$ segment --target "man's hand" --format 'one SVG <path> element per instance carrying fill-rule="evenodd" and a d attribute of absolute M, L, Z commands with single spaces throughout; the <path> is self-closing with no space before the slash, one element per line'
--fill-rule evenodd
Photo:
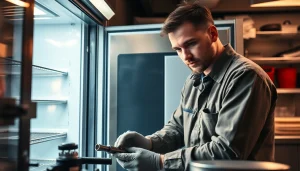
<path fill-rule="evenodd" d="M 152 148 L 152 144 L 151 140 L 136 132 L 132 131 L 128 131 L 119 136 L 114 145 L 116 147 L 128 148 L 129 147 L 138 147 L 149 150 Z"/>
<path fill-rule="evenodd" d="M 161 155 L 148 150 L 147 150 L 140 148 L 132 147 L 125 149 L 130 153 L 115 153 L 113 156 L 117 158 L 117 162 L 125 169 L 129 170 L 142 171 L 156 171 L 161 169 Z"/>

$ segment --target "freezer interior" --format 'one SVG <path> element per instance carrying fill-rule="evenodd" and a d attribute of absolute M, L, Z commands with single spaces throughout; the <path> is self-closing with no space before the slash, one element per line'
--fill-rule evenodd
<path fill-rule="evenodd" d="M 85 28 L 85 23 L 56 1 L 52 0 L 35 0 L 34 15 L 33 57 L 32 80 L 32 91 L 31 95 L 32 101 L 37 102 L 37 111 L 36 118 L 31 120 L 30 149 L 30 161 L 39 163 L 40 167 L 30 167 L 30 170 L 44 170 L 55 163 L 55 160 L 58 156 L 58 145 L 68 142 L 73 142 L 79 145 L 79 154 L 81 148 L 79 143 L 80 135 L 81 102 L 82 96 L 82 74 L 83 68 L 82 63 L 83 57 L 82 53 Z M 14 40 L 13 55 L 10 60 L 13 65 L 12 70 L 16 70 L 10 77 L 7 83 L 8 90 L 7 94 L 19 100 L 20 96 L 20 74 L 16 71 L 20 70 L 21 62 L 21 52 L 20 50 L 22 34 L 22 18 L 13 17 L 11 22 L 15 23 L 12 32 Z M 9 126 L 10 134 L 7 138 L 17 142 L 18 138 L 17 131 L 17 120 L 15 126 Z M 19 6 L 12 4 L 14 11 L 18 11 Z"/>

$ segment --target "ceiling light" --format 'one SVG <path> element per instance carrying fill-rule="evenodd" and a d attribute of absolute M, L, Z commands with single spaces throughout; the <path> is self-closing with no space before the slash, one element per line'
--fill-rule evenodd
<path fill-rule="evenodd" d="M 251 0 L 251 7 L 281 7 L 296 6 L 300 6 L 300 0 Z"/>
<path fill-rule="evenodd" d="M 5 0 L 19 6 L 24 7 L 28 7 L 31 5 L 29 3 L 21 1 L 22 0 Z"/>
<path fill-rule="evenodd" d="M 90 0 L 90 2 L 103 14 L 101 15 L 105 15 L 103 16 L 108 20 L 115 14 L 109 6 L 104 0 Z"/>

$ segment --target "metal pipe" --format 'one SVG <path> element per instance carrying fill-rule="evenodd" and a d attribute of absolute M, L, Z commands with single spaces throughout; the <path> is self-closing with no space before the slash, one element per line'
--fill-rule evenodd
<path fill-rule="evenodd" d="M 127 153 L 127 151 L 123 149 L 111 146 L 107 146 L 99 144 L 96 144 L 95 146 L 95 150 L 98 151 L 104 151 L 110 153 Z"/>

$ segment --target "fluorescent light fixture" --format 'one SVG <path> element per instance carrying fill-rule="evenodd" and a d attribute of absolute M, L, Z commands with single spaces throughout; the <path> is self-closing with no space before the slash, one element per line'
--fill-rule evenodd
<path fill-rule="evenodd" d="M 28 7 L 31 5 L 29 3 L 21 1 L 22 0 L 5 0 L 16 5 L 23 7 Z"/>
<path fill-rule="evenodd" d="M 296 6 L 300 6 L 300 0 L 252 0 L 251 3 L 251 7 L 283 7 Z"/>
<path fill-rule="evenodd" d="M 90 0 L 90 1 L 102 14 L 107 20 L 111 19 L 112 15 L 113 17 L 115 13 L 112 10 L 109 6 L 105 1 L 106 0 Z"/>

